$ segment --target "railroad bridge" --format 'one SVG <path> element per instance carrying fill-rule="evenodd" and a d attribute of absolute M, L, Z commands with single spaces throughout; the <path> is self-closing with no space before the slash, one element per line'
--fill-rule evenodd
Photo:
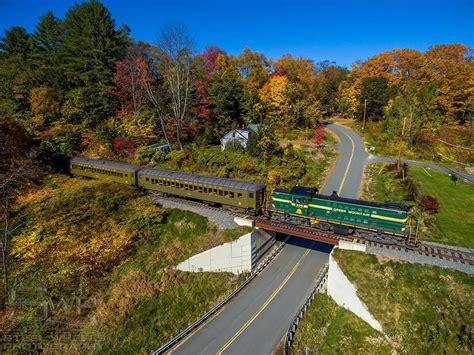
<path fill-rule="evenodd" d="M 392 240 L 381 238 L 377 240 L 371 240 L 354 236 L 346 236 L 338 235 L 330 231 L 323 231 L 309 226 L 297 225 L 257 217 L 254 220 L 254 226 L 265 230 L 298 237 L 323 243 L 333 245 L 339 245 L 340 241 L 347 242 L 352 242 L 361 246 L 365 251 L 365 247 L 374 247 L 383 250 L 392 251 L 411 254 L 424 257 L 431 257 L 438 260 L 463 264 L 469 267 L 474 266 L 474 253 L 469 250 L 465 250 L 444 246 L 420 242 L 416 247 L 407 245 L 404 241 L 396 242 Z"/>
<path fill-rule="evenodd" d="M 333 232 L 323 231 L 312 227 L 299 225 L 295 225 L 267 219 L 263 218 L 256 218 L 254 221 L 254 226 L 266 230 L 275 232 L 299 237 L 328 244 L 334 245 L 338 245 L 340 240 L 352 241 L 352 238 L 347 238 L 334 234 Z"/>

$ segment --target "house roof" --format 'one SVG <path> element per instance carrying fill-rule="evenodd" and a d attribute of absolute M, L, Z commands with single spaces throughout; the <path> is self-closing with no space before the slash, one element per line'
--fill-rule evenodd
<path fill-rule="evenodd" d="M 242 138 L 247 140 L 249 138 L 250 130 L 246 129 L 234 129 L 226 133 L 222 139 L 223 140 L 229 140 L 237 138 L 238 138 L 239 135 Z"/>
<path fill-rule="evenodd" d="M 161 177 L 172 179 L 180 180 L 189 182 L 202 183 L 216 186 L 229 187 L 242 190 L 255 192 L 265 189 L 265 185 L 258 183 L 233 179 L 209 176 L 174 171 L 162 169 L 146 168 L 139 171 L 138 176 L 145 175 Z"/>
<path fill-rule="evenodd" d="M 261 125 L 260 124 L 256 124 L 252 123 L 247 125 L 247 129 L 251 130 L 255 133 L 258 133 L 258 129 L 259 130 Z"/>
<path fill-rule="evenodd" d="M 80 157 L 71 157 L 71 163 L 75 163 L 84 164 L 92 166 L 99 167 L 110 168 L 124 171 L 135 172 L 143 168 L 142 167 L 131 164 L 119 162 L 116 162 L 101 160 L 92 159 Z"/>

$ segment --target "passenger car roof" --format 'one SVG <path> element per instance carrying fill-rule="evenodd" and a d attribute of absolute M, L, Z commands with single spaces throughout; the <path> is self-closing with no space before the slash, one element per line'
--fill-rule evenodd
<path fill-rule="evenodd" d="M 139 171 L 139 175 L 147 175 L 160 177 L 179 180 L 206 184 L 224 187 L 228 187 L 242 190 L 255 192 L 265 189 L 265 185 L 259 183 L 219 177 L 200 175 L 197 174 L 180 172 L 163 169 L 149 168 L 145 168 Z"/>
<path fill-rule="evenodd" d="M 71 163 L 75 163 L 86 164 L 91 166 L 116 169 L 119 170 L 131 172 L 135 172 L 144 168 L 136 165 L 120 162 L 115 162 L 103 160 L 99 160 L 80 157 L 71 157 Z"/>

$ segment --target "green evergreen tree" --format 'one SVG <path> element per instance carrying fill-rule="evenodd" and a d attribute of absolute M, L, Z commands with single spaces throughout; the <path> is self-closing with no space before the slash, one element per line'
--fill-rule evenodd
<path fill-rule="evenodd" d="M 97 0 L 74 5 L 67 13 L 64 22 L 64 34 L 60 49 L 62 65 L 61 69 L 68 86 L 75 91 L 67 95 L 67 112 L 82 112 L 85 125 L 96 125 L 114 112 L 114 99 L 110 90 L 113 86 L 113 76 L 115 64 L 123 52 L 127 42 L 125 34 L 121 31 L 115 29 L 115 24 L 108 9 Z"/>
<path fill-rule="evenodd" d="M 31 62 L 34 72 L 36 86 L 47 86 L 59 89 L 65 85 L 62 78 L 62 74 L 60 70 L 61 59 L 59 53 L 59 48 L 61 43 L 63 32 L 63 23 L 55 17 L 53 13 L 49 11 L 39 19 L 34 32 L 31 37 L 32 51 L 31 58 Z"/>
<path fill-rule="evenodd" d="M 21 119 L 25 118 L 28 107 L 28 98 L 30 86 L 30 70 L 28 61 L 30 54 L 30 38 L 26 31 L 23 27 L 13 27 L 5 32 L 4 36 L 0 40 L 0 113 Z"/>

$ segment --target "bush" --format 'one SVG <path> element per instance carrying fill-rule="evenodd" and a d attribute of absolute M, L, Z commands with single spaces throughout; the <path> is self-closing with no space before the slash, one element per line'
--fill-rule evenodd
<path fill-rule="evenodd" d="M 439 202 L 437 198 L 429 195 L 425 195 L 421 196 L 419 204 L 422 209 L 423 210 L 431 214 L 434 214 L 438 212 L 440 206 Z"/>
<path fill-rule="evenodd" d="M 41 142 L 40 149 L 51 152 L 57 152 L 65 154 L 69 154 L 74 153 L 80 151 L 81 141 L 81 136 L 79 132 L 74 132 L 70 133 L 61 133 L 55 136 L 56 137 L 51 137 Z"/>
<path fill-rule="evenodd" d="M 153 157 L 154 157 L 155 151 L 147 148 L 148 147 L 142 147 L 137 149 L 135 153 L 134 160 L 139 164 L 144 164 L 144 165 L 148 164 Z"/>
<path fill-rule="evenodd" d="M 136 148 L 135 144 L 132 142 L 130 138 L 122 137 L 118 137 L 113 139 L 112 144 L 112 150 L 114 154 L 119 155 L 131 155 L 135 152 Z"/>
<path fill-rule="evenodd" d="M 245 148 L 237 141 L 235 140 L 231 140 L 233 141 L 228 142 L 225 147 L 225 151 L 236 152 L 242 153 L 245 152 Z"/>
<path fill-rule="evenodd" d="M 275 170 L 270 170 L 268 174 L 268 181 L 270 185 L 274 186 L 278 186 L 280 183 L 281 178 L 281 174 L 279 171 Z"/>
<path fill-rule="evenodd" d="M 168 160 L 169 159 L 168 154 L 160 150 L 157 150 L 153 155 L 152 160 L 156 163 L 162 163 Z"/>
<path fill-rule="evenodd" d="M 246 161 L 241 164 L 243 170 L 247 172 L 252 171 L 254 167 L 254 166 L 251 162 L 247 161 Z"/>
<path fill-rule="evenodd" d="M 174 150 L 170 152 L 169 151 L 168 156 L 169 160 L 176 165 L 178 165 L 182 163 L 186 160 L 187 156 L 186 152 L 182 150 Z"/>

